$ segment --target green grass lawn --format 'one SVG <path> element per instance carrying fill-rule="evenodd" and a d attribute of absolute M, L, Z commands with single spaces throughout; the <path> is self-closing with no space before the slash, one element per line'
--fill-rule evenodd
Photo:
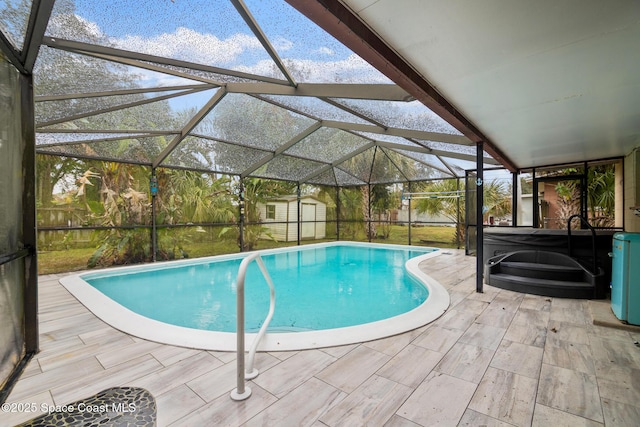
<path fill-rule="evenodd" d="M 38 253 L 38 274 L 49 274 L 76 271 L 86 269 L 87 262 L 96 248 L 85 248 L 75 249 L 71 249 L 47 251 Z M 451 248 L 456 246 L 454 241 L 455 233 L 455 227 L 435 226 L 411 227 L 411 236 L 412 244 L 419 245 Z M 192 242 L 184 244 L 184 251 L 192 258 L 239 252 L 235 240 L 227 239 L 213 242 Z M 388 238 L 374 238 L 375 243 L 408 244 L 408 227 L 395 225 L 390 227 Z M 277 242 L 269 240 L 260 240 L 257 249 L 264 249 L 287 246 L 294 246 L 297 242 Z M 323 240 L 306 240 L 302 243 L 317 243 L 323 241 L 333 241 L 329 239 Z M 356 240 L 366 240 L 362 237 Z"/>

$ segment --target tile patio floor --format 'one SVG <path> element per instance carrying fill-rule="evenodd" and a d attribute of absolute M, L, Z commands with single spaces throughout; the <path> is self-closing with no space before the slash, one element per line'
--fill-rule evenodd
<path fill-rule="evenodd" d="M 447 288 L 452 298 L 448 312 L 434 323 L 397 336 L 361 344 L 307 351 L 259 353 L 255 361 L 262 374 L 249 384 L 254 394 L 244 402 L 232 402 L 228 395 L 235 386 L 235 354 L 179 348 L 138 339 L 112 329 L 88 311 L 58 283 L 58 275 L 40 277 L 40 318 L 41 352 L 32 360 L 7 401 L 59 405 L 82 399 L 111 386 L 137 386 L 146 388 L 157 398 L 159 426 L 361 426 L 546 426 L 640 426 L 640 348 L 633 343 L 640 340 L 640 333 L 593 325 L 588 301 L 551 298 L 520 294 L 486 286 L 484 294 L 475 293 L 475 258 L 467 257 L 459 250 L 421 263 L 421 268 Z M 0 414 L 0 426 L 13 425 L 31 418 L 32 414 Z"/>

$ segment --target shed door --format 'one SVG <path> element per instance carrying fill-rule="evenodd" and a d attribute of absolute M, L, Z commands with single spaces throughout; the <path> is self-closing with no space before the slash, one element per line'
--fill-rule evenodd
<path fill-rule="evenodd" d="M 315 238 L 315 232 L 316 210 L 316 205 L 308 203 L 302 203 L 302 225 L 301 238 Z"/>

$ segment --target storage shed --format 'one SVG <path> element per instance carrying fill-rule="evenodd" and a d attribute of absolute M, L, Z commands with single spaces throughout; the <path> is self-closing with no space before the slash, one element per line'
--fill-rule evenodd
<path fill-rule="evenodd" d="M 274 238 L 279 241 L 297 241 L 298 237 L 298 200 L 296 195 L 282 196 L 268 201 L 264 204 L 259 204 L 260 214 L 265 227 L 267 227 Z M 326 204 L 312 196 L 303 196 L 300 198 L 301 224 L 301 239 L 323 239 L 326 235 Z"/>

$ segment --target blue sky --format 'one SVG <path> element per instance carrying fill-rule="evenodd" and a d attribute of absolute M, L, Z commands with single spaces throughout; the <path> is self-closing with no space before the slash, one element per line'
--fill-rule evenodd
<path fill-rule="evenodd" d="M 99 36 L 101 43 L 123 49 L 250 73 L 284 79 L 265 50 L 229 0 L 66 0 L 62 0 L 54 11 L 54 16 L 65 10 L 64 3 L 75 2 L 75 13 L 82 23 L 80 30 Z M 293 75 L 297 82 L 392 83 L 387 78 L 282 0 L 245 0 L 245 4 Z M 146 87 L 189 84 L 186 80 L 141 69 L 130 69 L 139 76 L 140 85 Z M 211 95 L 202 93 L 185 98 L 176 98 L 169 101 L 173 108 L 180 109 L 204 104 Z M 70 27 L 63 18 L 48 27 L 48 35 L 74 39 L 74 24 Z M 427 108 L 413 103 L 402 108 L 402 114 L 420 117 Z M 83 40 L 81 33 L 76 39 Z"/>
<path fill-rule="evenodd" d="M 221 40 L 227 40 L 239 34 L 253 35 L 229 0 L 140 0 L 136 1 L 126 0 L 99 1 L 93 0 L 76 0 L 76 13 L 85 19 L 96 24 L 104 34 L 112 38 L 125 39 L 135 37 L 147 39 L 157 39 L 163 35 L 175 33 L 178 28 L 188 29 L 202 35 L 212 35 Z M 281 0 L 247 0 L 246 5 L 283 58 L 307 59 L 319 61 L 347 59 L 352 52 Z M 250 50 L 246 44 L 247 50 L 237 57 L 240 62 L 251 61 Z M 263 52 L 255 58 L 267 55 Z"/>
<path fill-rule="evenodd" d="M 75 13 L 83 23 L 84 30 L 99 36 L 108 45 L 128 50 L 256 74 L 284 79 L 265 50 L 251 31 L 229 0 L 70 0 L 76 3 Z M 245 0 L 246 5 L 280 56 L 284 60 L 298 82 L 332 82 L 391 83 L 387 78 L 282 0 Z M 144 86 L 184 84 L 189 82 L 169 76 L 159 79 L 159 74 L 138 69 Z M 57 25 L 49 26 L 48 35 L 73 39 L 72 30 L 62 18 Z M 181 104 L 180 98 L 170 101 L 172 107 Z M 60 2 L 58 12 L 64 8 Z"/>

